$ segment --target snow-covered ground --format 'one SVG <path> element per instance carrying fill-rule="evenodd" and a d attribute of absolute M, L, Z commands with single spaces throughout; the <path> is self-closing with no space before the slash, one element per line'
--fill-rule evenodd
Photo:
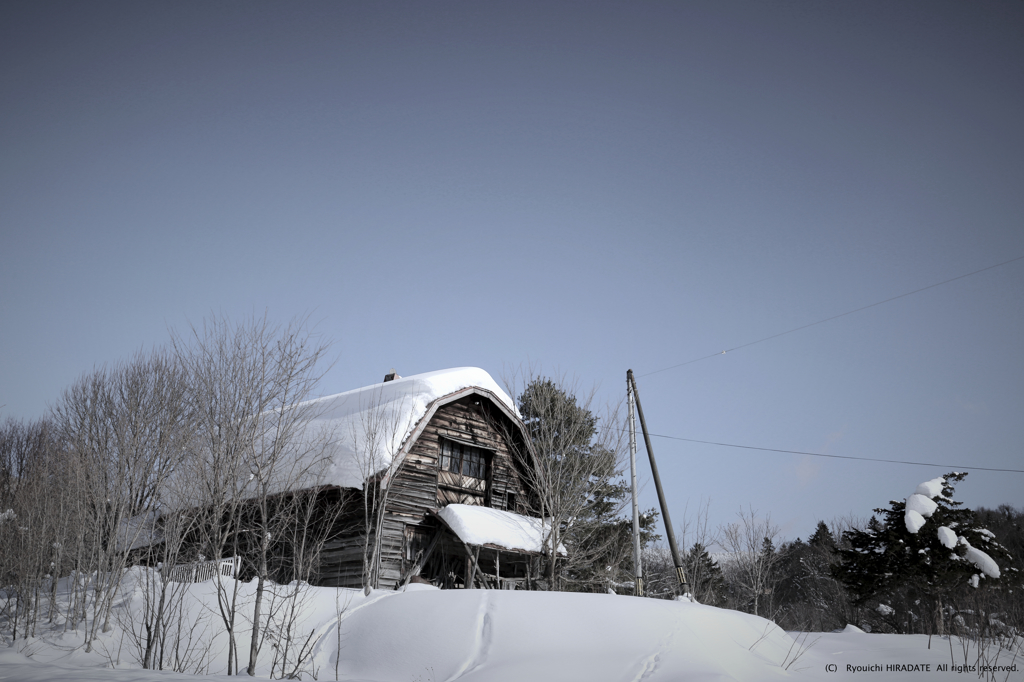
<path fill-rule="evenodd" d="M 976 663 L 977 651 L 965 651 L 959 641 L 926 637 L 868 634 L 851 627 L 840 633 L 802 635 L 784 632 L 766 619 L 698 604 L 613 595 L 476 590 L 442 591 L 428 586 L 413 585 L 405 592 L 363 592 L 309 587 L 302 597 L 290 645 L 292 654 L 308 642 L 312 655 L 298 667 L 303 679 L 379 682 L 440 682 L 450 680 L 505 682 L 531 680 L 646 681 L 816 679 L 969 679 L 953 669 L 940 670 L 942 664 Z M 149 682 L 195 678 L 170 672 L 140 670 L 139 650 L 132 633 L 141 629 L 143 569 L 132 569 L 115 608 L 110 631 L 100 634 L 90 653 L 84 652 L 83 629 L 67 629 L 62 616 L 39 626 L 35 638 L 23 639 L 0 651 L 0 679 L 25 681 L 62 680 L 132 680 Z M 201 634 L 190 655 L 215 680 L 226 671 L 227 641 L 218 624 L 215 581 L 190 585 L 183 612 L 185 624 L 200 623 Z M 276 656 L 279 662 L 286 639 L 281 635 L 264 643 L 257 673 L 268 678 Z M 1022 680 L 1023 661 L 1003 653 L 996 664 L 1017 666 L 995 679 Z M 248 622 L 243 618 L 237 642 L 245 666 L 249 649 Z M 253 594 L 255 584 L 241 583 L 241 595 L 246 602 Z M 891 666 L 929 665 L 928 672 L 885 668 Z"/>
<path fill-rule="evenodd" d="M 837 680 L 950 680 L 987 679 L 1017 681 L 1024 680 L 1024 651 L 1018 638 L 1016 652 L 1000 647 L 994 640 L 984 644 L 980 652 L 975 641 L 954 638 L 914 635 L 868 634 L 851 625 L 841 632 L 792 634 L 810 647 L 793 667 L 803 669 L 800 676 L 809 679 Z M 984 665 L 992 668 L 983 674 Z"/>

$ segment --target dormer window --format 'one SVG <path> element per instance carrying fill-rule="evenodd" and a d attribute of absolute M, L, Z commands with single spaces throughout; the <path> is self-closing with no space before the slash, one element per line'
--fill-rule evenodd
<path fill-rule="evenodd" d="M 487 470 L 487 456 L 484 450 L 455 441 L 444 439 L 441 443 L 441 458 L 440 465 L 442 471 L 447 471 L 478 479 L 485 479 Z"/>

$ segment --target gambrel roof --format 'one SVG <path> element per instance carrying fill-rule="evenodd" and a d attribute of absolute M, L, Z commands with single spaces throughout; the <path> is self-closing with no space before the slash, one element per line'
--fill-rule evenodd
<path fill-rule="evenodd" d="M 399 464 L 438 408 L 472 394 L 480 395 L 491 402 L 515 423 L 521 426 L 518 413 L 512 400 L 483 369 L 465 367 L 437 371 L 405 377 L 318 399 L 307 404 L 315 413 L 305 430 L 306 440 L 312 442 L 319 438 L 328 438 L 321 483 L 334 486 L 361 488 L 368 478 L 389 468 L 393 464 Z"/>
<path fill-rule="evenodd" d="M 525 430 L 513 401 L 484 370 L 477 368 L 454 368 L 405 377 L 300 403 L 285 411 L 264 413 L 263 440 L 265 452 L 281 447 L 269 466 L 267 492 L 276 493 L 326 486 L 361 489 L 367 480 L 381 473 L 380 484 L 387 485 L 387 475 L 405 456 L 438 408 L 470 395 L 480 395 L 509 419 L 516 430 Z M 163 502 L 168 509 L 208 504 L 186 470 L 165 483 Z M 244 498 L 256 495 L 256 481 L 251 462 L 237 462 L 233 471 L 238 481 L 232 492 Z M 277 441 L 277 423 L 290 432 L 285 439 Z M 283 414 L 298 418 L 298 422 L 288 418 L 276 419 Z M 529 449 L 528 439 L 523 431 L 524 441 Z"/>

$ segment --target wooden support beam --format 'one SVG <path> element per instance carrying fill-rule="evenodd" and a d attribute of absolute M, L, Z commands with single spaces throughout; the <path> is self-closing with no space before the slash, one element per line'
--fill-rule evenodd
<path fill-rule="evenodd" d="M 437 528 L 431 540 L 426 549 L 422 551 L 413 564 L 403 577 L 400 583 L 403 587 L 408 584 L 409 580 L 420 573 L 423 567 L 429 559 L 441 536 L 441 529 Z"/>
<path fill-rule="evenodd" d="M 467 556 L 472 565 L 472 570 L 466 584 L 467 589 L 475 589 L 475 579 L 478 572 L 480 573 L 480 579 L 485 589 L 493 589 L 486 577 L 479 569 L 479 554 L 481 547 L 477 545 L 475 553 L 471 551 L 470 546 L 465 543 L 463 543 L 466 550 Z"/>

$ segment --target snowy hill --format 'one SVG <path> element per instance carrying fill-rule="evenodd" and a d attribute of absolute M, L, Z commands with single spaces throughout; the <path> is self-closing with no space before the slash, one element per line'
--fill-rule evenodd
<path fill-rule="evenodd" d="M 421 680 L 600 680 L 773 679 L 787 677 L 781 666 L 793 641 L 769 621 L 740 613 L 695 604 L 614 595 L 475 590 L 444 591 L 414 583 L 405 592 L 375 591 L 368 596 L 357 590 L 303 587 L 296 618 L 290 629 L 281 618 L 262 647 L 257 672 L 263 678 L 291 671 L 304 645 L 312 654 L 297 666 L 303 679 L 337 679 L 381 682 Z M 109 631 L 99 635 L 91 653 L 84 652 L 83 627 L 72 630 L 65 618 L 69 604 L 60 602 L 53 623 L 41 623 L 35 637 L 21 638 L 0 657 L 0 679 L 38 680 L 69 679 L 168 680 L 168 672 L 109 669 L 141 667 L 142 643 L 133 634 L 144 630 L 145 584 L 150 569 L 135 568 L 126 576 Z M 216 675 L 226 673 L 227 642 L 216 610 L 216 580 L 189 585 L 180 622 L 202 634 L 202 641 L 191 645 L 192 670 Z M 237 642 L 244 666 L 249 646 L 248 624 L 240 630 Z M 240 595 L 244 602 L 252 598 L 254 584 L 242 583 Z M 278 588 L 282 597 L 294 593 L 294 585 Z M 283 653 L 287 640 L 292 653 Z"/>
<path fill-rule="evenodd" d="M 930 649 L 924 636 L 869 635 L 849 626 L 845 632 L 802 637 L 785 633 L 767 619 L 684 601 L 666 601 L 617 595 L 484 590 L 442 590 L 414 583 L 405 591 L 360 591 L 291 585 L 277 587 L 282 605 L 294 603 L 296 618 L 289 622 L 281 608 L 263 643 L 256 674 L 265 678 L 293 672 L 302 679 L 345 680 L 356 682 L 430 682 L 453 681 L 520 682 L 524 680 L 633 682 L 646 681 L 820 679 L 834 666 L 827 679 L 844 680 L 863 674 L 847 666 L 930 665 L 929 679 L 959 679 L 958 672 L 937 667 L 976 655 L 935 637 Z M 25 682 L 59 680 L 116 680 L 143 682 L 195 679 L 192 675 L 140 669 L 146 581 L 155 575 L 137 567 L 127 574 L 112 616 L 112 629 L 99 635 L 90 654 L 84 651 L 82 623 L 75 631 L 65 619 L 70 604 L 59 596 L 52 622 L 41 622 L 34 637 L 20 638 L 0 654 L 0 678 Z M 179 621 L 188 637 L 188 668 L 218 680 L 226 671 L 227 641 L 216 614 L 216 580 L 187 586 Z M 255 585 L 242 583 L 237 643 L 245 673 L 250 629 L 243 615 Z M 1019 671 L 1009 670 L 997 679 L 1021 679 Z M 897 674 L 885 679 L 905 679 Z"/>

